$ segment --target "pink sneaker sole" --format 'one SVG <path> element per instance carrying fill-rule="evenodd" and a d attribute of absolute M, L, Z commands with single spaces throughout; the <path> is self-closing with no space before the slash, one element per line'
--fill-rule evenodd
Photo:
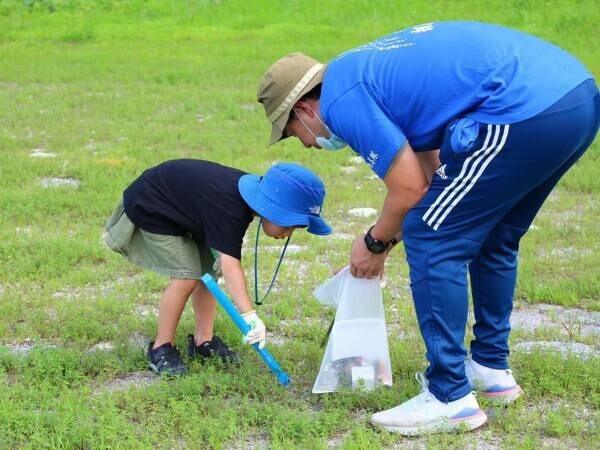
<path fill-rule="evenodd" d="M 495 392 L 488 392 L 484 391 L 480 392 L 480 395 L 489 400 L 499 403 L 507 404 L 512 402 L 523 394 L 521 387 L 517 384 L 512 388 L 508 390 Z"/>
<path fill-rule="evenodd" d="M 476 414 L 470 416 L 457 418 L 455 419 L 449 419 L 449 422 L 454 423 L 458 423 L 465 422 L 474 424 L 479 423 L 483 424 L 487 418 L 487 416 L 484 411 L 480 409 Z M 483 422 L 480 421 L 483 419 Z"/>
<path fill-rule="evenodd" d="M 398 433 L 407 436 L 417 436 L 435 433 L 446 433 L 456 431 L 470 431 L 480 427 L 486 422 L 488 418 L 484 411 L 480 409 L 476 414 L 469 416 L 452 419 L 444 419 L 433 422 L 412 427 L 408 427 L 390 426 L 374 424 L 392 432 Z"/>

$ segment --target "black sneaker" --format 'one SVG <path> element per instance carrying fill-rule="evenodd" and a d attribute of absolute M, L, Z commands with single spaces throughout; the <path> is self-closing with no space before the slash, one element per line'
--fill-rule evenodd
<path fill-rule="evenodd" d="M 153 350 L 154 341 L 149 343 L 146 353 L 146 357 L 149 364 L 149 368 L 159 375 L 176 376 L 183 375 L 188 371 L 186 366 L 182 361 L 178 349 L 170 343 L 166 343 Z"/>
<path fill-rule="evenodd" d="M 214 335 L 211 341 L 206 341 L 198 346 L 195 345 L 194 334 L 188 334 L 188 354 L 192 359 L 198 356 L 202 359 L 206 359 L 218 356 L 224 363 L 231 364 L 236 364 L 240 363 L 240 359 L 238 355 L 229 348 L 218 336 Z"/>

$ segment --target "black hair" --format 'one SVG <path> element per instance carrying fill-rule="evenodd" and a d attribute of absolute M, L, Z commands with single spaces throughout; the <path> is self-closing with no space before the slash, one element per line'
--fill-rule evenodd
<path fill-rule="evenodd" d="M 322 83 L 319 83 L 308 92 L 299 99 L 303 101 L 311 99 L 312 100 L 316 100 L 320 99 L 321 93 Z"/>
<path fill-rule="evenodd" d="M 298 101 L 315 100 L 319 100 L 321 95 L 321 91 L 322 83 L 319 83 L 308 92 L 301 97 Z M 288 118 L 288 122 L 292 120 L 295 120 L 296 117 L 293 108 L 290 111 L 290 113 Z"/>

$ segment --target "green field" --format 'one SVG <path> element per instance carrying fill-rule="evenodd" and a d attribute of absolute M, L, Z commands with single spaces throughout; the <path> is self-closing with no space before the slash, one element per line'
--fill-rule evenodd
<path fill-rule="evenodd" d="M 346 49 L 410 25 L 445 19 L 470 19 L 503 24 L 552 41 L 579 57 L 596 76 L 600 75 L 600 6 L 596 0 L 566 1 L 346 1 L 0 0 L 0 415 L 0 448 L 275 448 L 279 449 L 478 448 L 596 448 L 600 439 L 600 346 L 598 335 L 586 333 L 582 317 L 600 312 L 600 143 L 599 139 L 556 188 L 522 243 L 517 299 L 519 308 L 556 304 L 556 327 L 514 330 L 513 344 L 534 340 L 584 344 L 597 355 L 588 359 L 547 350 L 513 352 L 512 367 L 527 395 L 508 409 L 489 408 L 490 421 L 476 433 L 407 439 L 373 429 L 367 422 L 371 412 L 396 405 L 419 392 L 412 374 L 425 368 L 424 346 L 417 330 L 402 247 L 389 259 L 384 293 L 395 387 L 368 393 L 353 392 L 316 396 L 310 393 L 324 350 L 319 345 L 332 315 L 312 298 L 311 290 L 347 262 L 353 236 L 367 229 L 374 218 L 352 218 L 347 210 L 359 207 L 381 208 L 385 186 L 373 178 L 367 166 L 353 164 L 349 149 L 334 154 L 305 149 L 295 140 L 267 147 L 269 128 L 255 96 L 260 77 L 269 65 L 288 52 L 302 51 L 325 62 Z M 336 232 L 330 240 L 296 232 L 292 241 L 297 247 L 285 259 L 276 288 L 260 311 L 270 333 L 266 343 L 294 379 L 291 389 L 280 388 L 254 353 L 242 345 L 237 330 L 222 313 L 217 320 L 217 332 L 245 358 L 240 368 L 193 362 L 189 376 L 175 380 L 155 380 L 147 369 L 141 346 L 155 335 L 157 301 L 168 280 L 135 267 L 102 245 L 101 230 L 125 188 L 143 170 L 162 161 L 184 157 L 212 160 L 261 174 L 275 161 L 297 161 L 321 175 L 328 190 L 324 213 Z M 264 289 L 276 263 L 278 243 L 262 237 L 261 280 Z M 185 349 L 185 337 L 193 328 L 192 309 L 187 307 L 178 330 L 178 344 Z M 252 281 L 252 245 L 247 246 L 244 262 Z M 51 186 L 69 179 L 72 184 Z"/>

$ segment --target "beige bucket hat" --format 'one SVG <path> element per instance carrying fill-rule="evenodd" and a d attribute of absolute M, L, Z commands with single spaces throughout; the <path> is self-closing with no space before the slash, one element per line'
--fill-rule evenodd
<path fill-rule="evenodd" d="M 281 140 L 283 131 L 287 123 L 292 108 L 299 99 L 323 81 L 323 76 L 325 69 L 325 65 L 308 56 L 298 52 L 287 55 L 275 62 L 266 72 L 261 79 L 257 94 L 257 101 L 263 104 L 267 118 L 272 125 L 270 143 L 273 144 Z"/>

